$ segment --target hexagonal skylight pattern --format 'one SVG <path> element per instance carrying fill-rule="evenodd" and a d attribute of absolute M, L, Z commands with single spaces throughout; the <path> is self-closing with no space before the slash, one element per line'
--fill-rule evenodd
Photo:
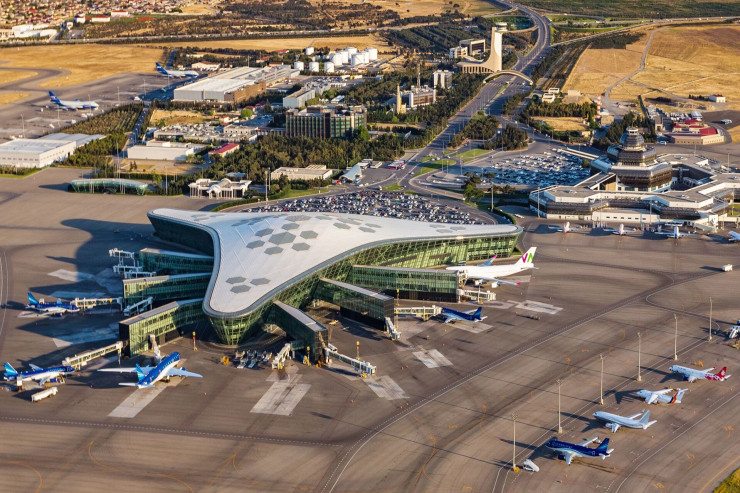
<path fill-rule="evenodd" d="M 313 231 L 309 230 L 307 231 L 302 231 L 300 234 L 301 237 L 305 239 L 314 239 L 318 237 L 318 234 Z"/>
<path fill-rule="evenodd" d="M 261 247 L 265 244 L 265 242 L 261 240 L 256 240 L 246 244 L 246 247 L 250 249 L 255 249 Z"/>
<path fill-rule="evenodd" d="M 362 231 L 370 233 L 374 233 L 375 231 L 375 230 L 369 227 L 364 226 L 360 226 L 359 229 Z"/>
<path fill-rule="evenodd" d="M 273 255 L 281 253 L 284 250 L 280 247 L 270 247 L 264 250 L 264 252 L 268 255 Z"/>
<path fill-rule="evenodd" d="M 356 219 L 350 218 L 339 218 L 337 219 L 339 222 L 356 225 L 362 224 L 362 222 Z"/>
<path fill-rule="evenodd" d="M 291 216 L 286 219 L 287 221 L 292 222 L 297 222 L 306 221 L 311 219 L 311 217 L 306 215 L 299 215 L 295 216 Z"/>
<path fill-rule="evenodd" d="M 294 241 L 296 237 L 294 234 L 286 232 L 281 232 L 274 235 L 270 237 L 268 241 L 273 244 L 279 245 L 281 244 L 290 243 Z"/>
<path fill-rule="evenodd" d="M 284 224 L 282 227 L 283 230 L 292 230 L 296 229 L 300 227 L 298 224 L 292 223 L 287 223 L 289 224 Z"/>
<path fill-rule="evenodd" d="M 246 281 L 246 278 L 239 276 L 235 277 L 232 277 L 227 279 L 226 282 L 230 284 L 238 284 L 243 282 Z"/>
<path fill-rule="evenodd" d="M 343 223 L 334 223 L 333 226 L 340 229 L 350 229 L 352 228 L 348 225 Z"/>
<path fill-rule="evenodd" d="M 231 288 L 231 291 L 235 293 L 241 293 L 249 291 L 251 289 L 249 286 L 243 285 L 239 285 Z"/>
<path fill-rule="evenodd" d="M 250 281 L 251 283 L 252 284 L 256 286 L 262 285 L 269 284 L 269 279 L 263 278 L 257 278 Z"/>
<path fill-rule="evenodd" d="M 255 233 L 255 236 L 262 237 L 272 234 L 274 231 L 273 229 L 269 228 L 265 228 Z"/>
<path fill-rule="evenodd" d="M 305 243 L 297 243 L 293 245 L 292 244 L 292 249 L 298 251 L 304 251 L 310 249 L 310 245 L 309 245 Z"/>

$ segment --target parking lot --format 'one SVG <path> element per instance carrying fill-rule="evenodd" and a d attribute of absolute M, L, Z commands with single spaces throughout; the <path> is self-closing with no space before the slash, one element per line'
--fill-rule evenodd
<path fill-rule="evenodd" d="M 327 212 L 348 213 L 397 218 L 403 218 L 418 221 L 465 224 L 480 224 L 465 209 L 441 204 L 419 196 L 397 192 L 369 191 L 363 191 L 348 194 L 298 199 L 274 205 L 259 207 L 248 211 L 273 212 L 289 211 L 294 212 Z"/>
<path fill-rule="evenodd" d="M 494 161 L 491 166 L 481 169 L 483 173 L 489 172 L 495 175 L 494 182 L 503 185 L 536 185 L 540 186 L 559 185 L 571 185 L 581 181 L 589 176 L 589 169 L 582 166 L 582 159 L 565 154 L 560 149 L 537 154 L 524 154 L 514 157 Z"/>

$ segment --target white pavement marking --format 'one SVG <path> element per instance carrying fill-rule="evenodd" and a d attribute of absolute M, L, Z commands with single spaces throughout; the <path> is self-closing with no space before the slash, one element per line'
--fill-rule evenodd
<path fill-rule="evenodd" d="M 435 349 L 431 350 L 423 350 L 414 352 L 413 351 L 413 355 L 429 368 L 435 368 L 441 366 L 452 366 L 452 363 L 443 355 L 439 351 Z"/>
<path fill-rule="evenodd" d="M 485 306 L 488 308 L 505 309 L 503 310 L 511 308 L 515 304 L 511 303 L 504 302 L 498 301 L 493 301 L 491 302 L 485 302 Z"/>
<path fill-rule="evenodd" d="M 527 275 L 523 276 L 509 276 L 504 280 L 517 283 L 526 283 L 531 281 L 531 275 Z"/>
<path fill-rule="evenodd" d="M 118 338 L 118 329 L 117 324 L 112 324 L 111 326 L 92 330 L 84 330 L 80 332 L 66 335 L 60 335 L 57 337 L 53 338 L 53 341 L 58 348 L 66 347 L 71 345 L 105 340 L 116 339 Z"/>
<path fill-rule="evenodd" d="M 477 323 L 471 322 L 469 323 L 461 321 L 457 321 L 450 325 L 456 328 L 464 330 L 468 332 L 475 333 L 480 333 L 485 331 L 491 328 L 493 326 L 479 322 Z"/>
<path fill-rule="evenodd" d="M 91 364 L 84 366 L 85 371 L 89 371 L 96 370 L 105 366 L 118 360 L 118 356 L 109 356 L 111 357 L 101 358 Z"/>
<path fill-rule="evenodd" d="M 125 418 L 133 418 L 157 397 L 165 388 L 177 386 L 183 378 L 178 377 L 173 379 L 168 383 L 161 381 L 156 383 L 153 388 L 137 389 L 109 414 L 108 417 Z"/>
<path fill-rule="evenodd" d="M 91 279 L 95 277 L 94 275 L 80 272 L 75 272 L 64 269 L 60 269 L 50 273 L 48 275 L 72 282 L 78 282 L 85 281 Z"/>
<path fill-rule="evenodd" d="M 516 308 L 521 309 L 537 312 L 550 314 L 553 315 L 557 313 L 562 310 L 562 307 L 557 307 L 553 305 L 545 303 L 529 300 L 525 300 L 522 302 L 511 302 L 516 304 Z"/>
<path fill-rule="evenodd" d="M 390 376 L 381 376 L 379 377 L 370 377 L 365 379 L 365 383 L 380 397 L 388 400 L 405 399 L 409 398 L 403 390 Z"/>
<path fill-rule="evenodd" d="M 273 383 L 266 393 L 262 397 L 254 406 L 250 412 L 255 413 L 272 414 L 285 416 L 289 416 L 297 405 L 309 390 L 312 385 L 308 384 L 291 383 L 283 381 Z"/>

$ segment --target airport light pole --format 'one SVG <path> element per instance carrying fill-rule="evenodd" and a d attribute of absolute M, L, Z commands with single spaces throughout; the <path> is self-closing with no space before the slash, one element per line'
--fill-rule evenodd
<path fill-rule="evenodd" d="M 513 430 L 513 447 L 512 466 L 512 470 L 517 473 L 519 469 L 516 465 L 516 422 L 518 418 L 518 414 L 515 410 L 511 415 L 514 427 Z"/>
<path fill-rule="evenodd" d="M 708 339 L 710 343 L 712 340 L 712 307 L 713 307 L 712 303 L 712 299 L 710 296 L 709 300 L 710 302 L 710 306 L 709 325 L 709 334 Z"/>
<path fill-rule="evenodd" d="M 600 394 L 599 403 L 600 405 L 604 405 L 603 394 L 603 372 L 604 360 L 603 353 L 600 353 L 599 357 L 600 357 L 601 364 L 600 383 Z"/>
<path fill-rule="evenodd" d="M 561 425 L 561 388 L 562 380 L 557 378 L 556 382 L 558 387 L 558 424 L 557 433 L 560 434 L 563 432 Z"/>
<path fill-rule="evenodd" d="M 637 381 L 640 382 L 642 381 L 641 376 L 641 333 L 639 332 L 637 333 L 638 339 L 638 368 Z"/>
<path fill-rule="evenodd" d="M 677 343 L 678 329 L 677 320 L 677 316 L 674 312 L 675 326 L 674 347 L 674 354 L 673 358 L 675 362 L 676 361 L 678 360 L 677 353 Z"/>

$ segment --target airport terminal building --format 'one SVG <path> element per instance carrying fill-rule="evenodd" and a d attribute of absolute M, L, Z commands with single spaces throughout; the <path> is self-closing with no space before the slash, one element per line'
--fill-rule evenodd
<path fill-rule="evenodd" d="M 382 329 L 386 317 L 392 316 L 394 297 L 448 301 L 458 301 L 460 294 L 460 280 L 458 272 L 430 268 L 465 262 L 484 260 L 495 254 L 503 257 L 511 255 L 522 228 L 514 225 L 433 223 L 394 218 L 319 212 L 215 213 L 168 209 L 149 211 L 148 216 L 159 237 L 196 254 L 148 250 L 139 253 L 144 269 L 157 273 L 155 277 L 126 280 L 125 297 L 132 302 L 152 295 L 157 306 L 148 326 L 147 312 L 120 322 L 121 338 L 129 341 L 128 354 L 136 354 L 145 350 L 148 333 L 165 339 L 181 328 L 177 320 L 208 321 L 223 344 L 235 345 L 261 330 L 266 323 L 276 323 L 293 338 L 305 341 L 313 359 L 320 358 L 322 348 L 314 345 L 324 339 L 317 334 L 323 330 L 318 323 L 305 323 L 305 316 L 291 318 L 291 307 L 301 310 L 313 300 L 323 300 L 338 306 L 344 315 Z M 181 301 L 173 301 L 171 290 L 177 291 Z M 199 313 L 192 312 L 197 304 Z"/>

